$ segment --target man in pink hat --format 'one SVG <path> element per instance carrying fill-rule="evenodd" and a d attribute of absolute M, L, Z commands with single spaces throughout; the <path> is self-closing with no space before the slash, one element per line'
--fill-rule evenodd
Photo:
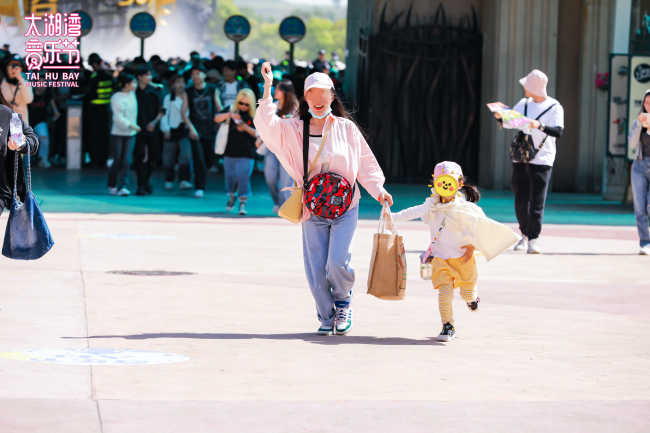
<path fill-rule="evenodd" d="M 514 247 L 515 251 L 526 251 L 530 254 L 540 254 L 541 250 L 538 241 L 542 226 L 544 207 L 553 165 L 556 153 L 556 139 L 561 137 L 564 125 L 564 115 L 563 108 L 557 100 L 547 95 L 547 89 L 548 77 L 542 72 L 536 69 L 519 81 L 524 88 L 525 98 L 521 99 L 513 108 L 532 120 L 528 125 L 532 134 L 527 137 L 523 137 L 523 131 L 519 131 L 520 136 L 533 144 L 535 150 L 530 153 L 531 160 L 513 160 L 513 171 L 511 184 L 515 197 L 515 211 L 523 239 Z M 496 116 L 505 128 L 510 127 Z"/>

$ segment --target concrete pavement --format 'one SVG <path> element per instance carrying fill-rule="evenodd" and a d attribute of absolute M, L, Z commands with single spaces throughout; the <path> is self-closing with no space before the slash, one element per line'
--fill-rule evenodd
<path fill-rule="evenodd" d="M 348 336 L 316 337 L 318 322 L 303 272 L 300 228 L 276 218 L 218 218 L 168 215 L 62 214 L 46 214 L 57 245 L 41 260 L 29 263 L 0 258 L 0 352 L 41 348 L 112 348 L 149 350 L 187 355 L 191 360 L 174 364 L 131 366 L 76 366 L 34 363 L 0 358 L 0 432 L 331 432 L 424 432 L 453 430 L 459 432 L 650 431 L 650 347 L 650 284 L 647 273 L 650 258 L 637 256 L 638 244 L 634 227 L 546 225 L 540 241 L 545 254 L 538 257 L 509 251 L 488 264 L 479 257 L 481 311 L 472 315 L 457 294 L 454 307 L 458 339 L 444 345 L 434 340 L 441 328 L 436 295 L 429 282 L 419 280 L 417 256 L 428 245 L 428 228 L 420 222 L 401 224 L 410 266 L 406 301 L 381 301 L 365 294 L 374 221 L 360 221 L 355 243 L 354 264 L 357 271 L 353 332 Z M 137 276 L 108 273 L 127 270 L 167 270 L 193 273 L 179 276 Z"/>

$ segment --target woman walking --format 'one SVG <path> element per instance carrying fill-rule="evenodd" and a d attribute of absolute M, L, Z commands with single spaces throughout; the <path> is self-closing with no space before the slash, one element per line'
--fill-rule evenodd
<path fill-rule="evenodd" d="M 270 97 L 270 89 L 273 79 L 271 65 L 267 61 L 261 69 L 265 81 L 263 97 L 259 104 L 255 124 L 264 142 L 277 157 L 295 181 L 302 185 L 304 172 L 309 168 L 303 166 L 303 132 L 304 122 L 308 122 L 309 137 L 308 164 L 314 168 L 309 177 L 313 177 L 321 173 L 335 173 L 345 178 L 350 185 L 356 185 L 357 180 L 377 201 L 392 203 L 392 198 L 383 187 L 385 179 L 381 169 L 358 127 L 336 96 L 333 83 L 327 75 L 320 73 L 311 74 L 305 81 L 305 96 L 300 100 L 298 115 L 290 119 L 282 119 L 276 115 L 277 108 Z M 302 216 L 303 252 L 306 275 L 316 304 L 317 315 L 321 325 L 317 332 L 320 335 L 346 334 L 353 328 L 351 304 L 355 273 L 351 263 L 352 244 L 357 224 L 360 193 L 355 186 L 350 207 L 343 214 L 334 219 L 326 219 L 311 213 L 308 207 L 303 204 Z"/>
<path fill-rule="evenodd" d="M 25 141 L 20 144 L 11 139 L 10 128 L 10 122 L 14 111 L 12 106 L 5 98 L 0 91 L 0 167 L 3 167 L 4 173 L 0 178 L 0 214 L 12 204 L 14 187 L 15 151 L 25 155 L 29 151 L 30 155 L 36 155 L 39 147 L 39 142 L 38 137 L 22 117 L 20 113 L 18 114 L 22 121 L 22 128 Z M 23 164 L 18 164 L 18 177 L 17 193 L 22 203 L 25 201 L 26 187 Z"/>
<path fill-rule="evenodd" d="M 646 128 L 650 125 L 650 89 L 645 92 L 643 99 L 643 103 L 637 120 L 633 122 L 629 136 L 629 142 L 630 148 L 635 149 L 635 157 L 632 165 L 631 178 L 631 182 L 633 194 L 634 210 L 637 228 L 640 240 L 640 255 L 650 255 L 650 235 L 649 228 L 650 206 L 650 128 Z"/>
<path fill-rule="evenodd" d="M 283 191 L 284 188 L 293 186 L 294 182 L 282 165 L 276 155 L 269 150 L 264 157 L 264 172 L 267 185 L 274 203 L 273 213 L 278 213 L 279 208 L 287 199 L 290 195 L 290 191 Z M 291 118 L 298 109 L 298 101 L 293 84 L 288 80 L 283 80 L 277 86 L 275 90 L 275 97 L 278 108 L 276 113 L 278 117 L 286 119 Z"/>
<path fill-rule="evenodd" d="M 113 114 L 113 124 L 111 134 L 111 153 L 115 159 L 109 171 L 108 186 L 110 195 L 129 196 L 130 192 L 127 188 L 129 180 L 129 173 L 135 140 L 135 135 L 141 130 L 137 123 L 137 101 L 135 95 L 135 90 L 137 82 L 134 76 L 129 74 L 123 74 L 118 77 L 118 85 L 121 90 L 112 95 L 110 100 Z"/>
<path fill-rule="evenodd" d="M 255 94 L 249 89 L 242 89 L 237 94 L 234 104 L 225 108 L 223 112 L 214 117 L 215 122 L 220 123 L 230 119 L 228 139 L 223 161 L 227 191 L 229 196 L 226 211 L 230 212 L 234 207 L 237 197 L 239 198 L 239 215 L 247 215 L 245 207 L 248 196 L 252 193 L 250 179 L 253 169 L 256 156 L 256 140 L 257 134 L 253 120 L 255 113 Z"/>
<path fill-rule="evenodd" d="M 161 119 L 160 128 L 164 135 L 163 154 L 163 167 L 165 171 L 165 189 L 172 189 L 175 176 L 175 165 L 178 157 L 179 189 L 187 189 L 192 187 L 190 180 L 190 169 L 192 154 L 191 144 L 189 140 L 189 130 L 182 119 L 189 117 L 189 109 L 183 115 L 182 108 L 187 106 L 187 96 L 185 90 L 185 81 L 183 77 L 176 75 L 169 79 L 168 83 L 171 93 L 165 96 L 163 103 L 165 113 Z"/>

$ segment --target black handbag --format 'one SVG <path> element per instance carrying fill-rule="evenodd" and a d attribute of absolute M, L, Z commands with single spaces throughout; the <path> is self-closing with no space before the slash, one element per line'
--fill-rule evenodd
<path fill-rule="evenodd" d="M 15 152 L 14 186 L 12 203 L 6 229 L 2 253 L 6 257 L 17 260 L 35 260 L 41 258 L 51 249 L 54 244 L 50 231 L 31 189 L 31 173 L 29 143 L 27 142 L 28 149 L 27 156 L 28 165 L 26 174 L 27 180 L 27 191 L 24 203 L 20 202 L 17 192 L 19 152 Z"/>
<path fill-rule="evenodd" d="M 526 134 L 520 130 L 511 143 L 510 154 L 512 161 L 519 163 L 528 163 L 534 159 L 543 146 L 549 135 L 546 135 L 539 148 L 535 147 L 532 136 Z M 543 115 L 557 104 L 553 104 L 539 115 L 535 120 L 539 120 Z M 524 115 L 527 116 L 527 103 L 526 101 Z"/>

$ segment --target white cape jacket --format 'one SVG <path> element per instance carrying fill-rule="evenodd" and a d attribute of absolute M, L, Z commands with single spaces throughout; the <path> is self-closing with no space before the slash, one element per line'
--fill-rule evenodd
<path fill-rule="evenodd" d="M 468 238 L 473 246 L 486 257 L 488 262 L 518 242 L 522 238 L 510 228 L 487 217 L 481 208 L 475 204 L 467 201 L 461 197 L 450 203 L 440 203 L 437 197 L 430 197 L 424 203 L 429 206 L 430 211 L 422 217 L 422 221 L 428 224 L 432 221 L 434 212 L 444 212 L 446 229 L 455 232 L 459 232 L 464 237 Z"/>

